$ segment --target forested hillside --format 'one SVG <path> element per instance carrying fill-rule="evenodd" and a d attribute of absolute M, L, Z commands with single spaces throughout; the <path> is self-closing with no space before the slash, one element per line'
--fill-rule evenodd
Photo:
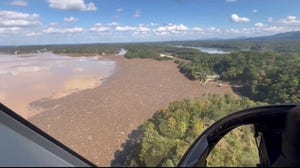
<path fill-rule="evenodd" d="M 246 98 L 237 99 L 227 95 L 223 96 L 211 95 L 207 95 L 205 101 L 199 99 L 179 101 L 170 104 L 169 108 L 159 111 L 142 126 L 142 137 L 134 142 L 134 148 L 131 149 L 131 153 L 127 153 L 127 158 L 125 166 L 176 166 L 180 159 L 191 144 L 206 128 L 217 120 L 229 113 L 255 106 L 261 105 L 261 103 L 256 103 Z M 207 164 L 210 166 L 254 166 L 258 161 L 258 156 L 254 141 L 252 130 L 249 128 L 241 128 L 229 134 L 212 153 Z"/>
<path fill-rule="evenodd" d="M 282 53 L 267 51 L 239 51 L 221 55 L 219 54 L 210 54 L 201 52 L 195 49 L 170 47 L 165 45 L 133 45 L 127 47 L 129 51 L 125 56 L 128 58 L 151 58 L 159 60 L 167 59 L 160 57 L 159 53 L 168 53 L 175 57 L 175 61 L 178 65 L 179 70 L 188 78 L 192 80 L 201 80 L 205 81 L 207 75 L 212 75 L 217 74 L 221 76 L 220 80 L 228 81 L 234 84 L 237 83 L 242 84 L 243 95 L 255 100 L 274 104 L 279 103 L 287 103 L 300 102 L 300 54 L 296 53 Z"/>
<path fill-rule="evenodd" d="M 300 31 L 295 31 L 293 32 L 289 32 L 276 34 L 274 35 L 257 37 L 247 38 L 244 37 L 232 39 L 220 39 L 202 40 L 184 41 L 180 41 L 168 42 L 168 44 L 175 45 L 187 46 L 200 47 L 204 47 L 217 48 L 221 49 L 225 51 L 271 51 L 283 53 L 299 53 L 300 51 L 299 44 L 300 46 Z"/>
<path fill-rule="evenodd" d="M 194 57 L 191 63 L 180 63 L 179 65 L 180 71 L 186 75 L 190 79 L 203 79 L 196 73 L 198 72 L 210 74 L 215 73 L 220 74 L 222 80 L 238 82 L 243 84 L 243 89 L 246 96 L 254 100 L 272 103 L 287 103 L 300 102 L 300 61 L 300 55 L 294 54 L 280 54 L 272 52 L 235 52 L 225 56 L 215 56 L 213 55 L 209 56 L 205 55 Z"/>
<path fill-rule="evenodd" d="M 241 85 L 243 90 L 243 95 L 249 97 L 252 101 L 247 98 L 235 99 L 228 95 L 222 96 L 208 96 L 206 101 L 196 99 L 172 103 L 168 109 L 159 111 L 142 126 L 142 136 L 134 141 L 134 147 L 127 156 L 125 166 L 176 166 L 185 152 L 195 139 L 198 136 L 210 125 L 222 117 L 232 112 L 254 106 L 262 105 L 262 103 L 256 103 L 252 100 L 275 104 L 278 103 L 293 103 L 300 102 L 300 55 L 293 53 L 278 53 L 269 51 L 265 52 L 251 51 L 240 51 L 224 55 L 210 54 L 203 53 L 193 49 L 185 49 L 181 50 L 173 47 L 158 47 L 153 49 L 157 52 L 167 52 L 174 56 L 180 72 L 184 73 L 186 77 L 192 80 L 205 80 L 207 75 L 217 74 L 221 75 L 221 80 L 229 81 L 231 83 L 237 83 Z M 208 159 L 207 166 L 255 166 L 259 161 L 251 127 L 243 127 L 235 130 L 223 138 L 223 139 L 211 153 Z"/>
<path fill-rule="evenodd" d="M 56 45 L 36 45 L 16 46 L 0 46 L 0 52 L 11 54 L 26 54 L 31 53 L 48 52 L 50 51 L 54 53 L 61 54 L 67 54 L 71 53 L 82 54 L 97 54 L 102 55 L 102 53 L 111 54 L 115 54 L 119 52 L 121 47 L 119 44 L 64 44 L 58 45 L 54 44 Z"/>

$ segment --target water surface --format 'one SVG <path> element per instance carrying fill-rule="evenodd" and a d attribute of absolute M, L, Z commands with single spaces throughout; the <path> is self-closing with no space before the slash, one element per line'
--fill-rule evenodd
<path fill-rule="evenodd" d="M 56 55 L 50 52 L 45 53 L 20 55 L 14 55 L 0 54 L 0 102 L 4 104 L 21 115 L 26 118 L 36 114 L 38 111 L 28 105 L 32 102 L 44 98 L 49 98 L 56 99 L 84 89 L 95 88 L 101 84 L 101 80 L 110 76 L 113 72 L 115 66 L 115 62 L 104 59 L 98 56 L 90 57 L 75 57 Z"/>
<path fill-rule="evenodd" d="M 188 46 L 176 46 L 174 47 L 183 48 L 190 48 L 199 50 L 199 51 L 211 54 L 227 54 L 231 52 L 227 52 L 222 50 L 218 48 L 201 47 Z"/>

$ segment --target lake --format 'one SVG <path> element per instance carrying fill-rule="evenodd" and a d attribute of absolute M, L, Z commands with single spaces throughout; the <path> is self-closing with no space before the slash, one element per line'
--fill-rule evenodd
<path fill-rule="evenodd" d="M 107 60 L 100 56 L 88 57 L 74 57 L 58 55 L 48 52 L 44 53 L 32 54 L 14 55 L 0 54 L 0 102 L 17 112 L 25 118 L 29 117 L 39 112 L 28 105 L 32 102 L 44 98 L 57 99 L 81 90 L 95 88 L 101 84 L 101 80 L 108 77 L 113 73 L 115 66 L 115 62 Z"/>
<path fill-rule="evenodd" d="M 211 54 L 227 54 L 231 52 L 227 52 L 217 48 L 202 47 L 186 46 L 176 46 L 174 47 L 183 48 L 190 48 L 199 50 L 199 51 Z"/>

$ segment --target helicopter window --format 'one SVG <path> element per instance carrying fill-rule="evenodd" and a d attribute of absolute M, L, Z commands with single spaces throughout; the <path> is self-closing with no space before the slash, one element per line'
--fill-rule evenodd
<path fill-rule="evenodd" d="M 219 141 L 211 152 L 207 159 L 207 166 L 210 167 L 222 166 L 229 167 L 255 167 L 259 162 L 259 158 L 257 145 L 255 141 L 254 135 L 254 131 L 253 126 L 243 126 L 236 128 L 227 134 Z"/>
<path fill-rule="evenodd" d="M 4 105 L 69 148 L 73 150 L 98 166 L 176 166 L 194 141 L 209 127 L 222 118 L 240 110 L 267 105 L 300 103 L 300 0 L 197 0 L 38 0 L 0 0 L 0 103 Z M 250 137 L 251 129 L 242 127 L 229 134 L 217 147 L 210 158 L 209 166 L 228 165 L 253 165 L 257 161 L 252 142 L 244 140 Z M 272 161 L 276 159 L 279 149 L 270 157 Z M 265 136 L 267 141 L 273 136 Z M 273 145 L 278 146 L 280 139 Z M 235 154 L 230 158 L 229 152 Z"/>

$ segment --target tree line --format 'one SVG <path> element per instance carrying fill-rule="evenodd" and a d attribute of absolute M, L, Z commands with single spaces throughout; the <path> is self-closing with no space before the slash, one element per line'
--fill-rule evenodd
<path fill-rule="evenodd" d="M 273 104 L 280 103 L 291 103 L 300 102 L 300 55 L 297 53 L 282 53 L 270 51 L 238 51 L 227 54 L 210 54 L 201 52 L 195 49 L 187 48 L 179 48 L 170 46 L 163 43 L 164 44 L 135 44 L 124 46 L 128 51 L 125 57 L 130 58 L 152 58 L 158 60 L 165 60 L 170 58 L 160 57 L 160 53 L 167 53 L 175 57 L 175 61 L 178 65 L 179 70 L 188 78 L 192 80 L 201 80 L 205 81 L 207 75 L 213 75 L 217 74 L 221 76 L 220 80 L 230 81 L 233 83 L 239 83 L 243 84 L 243 96 L 246 96 L 254 100 Z"/>
<path fill-rule="evenodd" d="M 246 98 L 234 98 L 229 95 L 220 96 L 218 95 L 206 95 L 204 101 L 199 99 L 187 99 L 183 101 L 175 101 L 166 109 L 160 110 L 153 115 L 154 116 L 142 125 L 142 137 L 133 142 L 134 144 L 127 156 L 126 163 L 122 166 L 143 166 L 152 167 L 156 166 L 171 167 L 176 166 L 186 151 L 196 138 L 210 125 L 220 118 L 233 112 L 255 106 L 262 105 L 262 103 L 256 103 Z M 249 127 L 244 127 L 233 131 L 226 136 L 216 147 L 212 152 L 208 159 L 208 166 L 255 166 L 258 162 L 258 154 L 253 136 L 253 130 Z"/>
<path fill-rule="evenodd" d="M 300 77 L 300 56 L 297 54 L 281 54 L 272 52 L 239 51 L 224 56 L 211 55 L 213 56 L 201 55 L 193 58 L 191 63 L 179 62 L 179 66 L 180 72 L 184 73 L 188 78 L 193 80 L 200 79 L 204 79 L 197 72 L 212 74 L 220 74 L 223 80 L 239 82 L 243 84 L 245 95 L 253 100 L 266 102 L 274 104 L 279 103 L 291 103 L 300 102 L 300 87 L 299 83 Z"/>

